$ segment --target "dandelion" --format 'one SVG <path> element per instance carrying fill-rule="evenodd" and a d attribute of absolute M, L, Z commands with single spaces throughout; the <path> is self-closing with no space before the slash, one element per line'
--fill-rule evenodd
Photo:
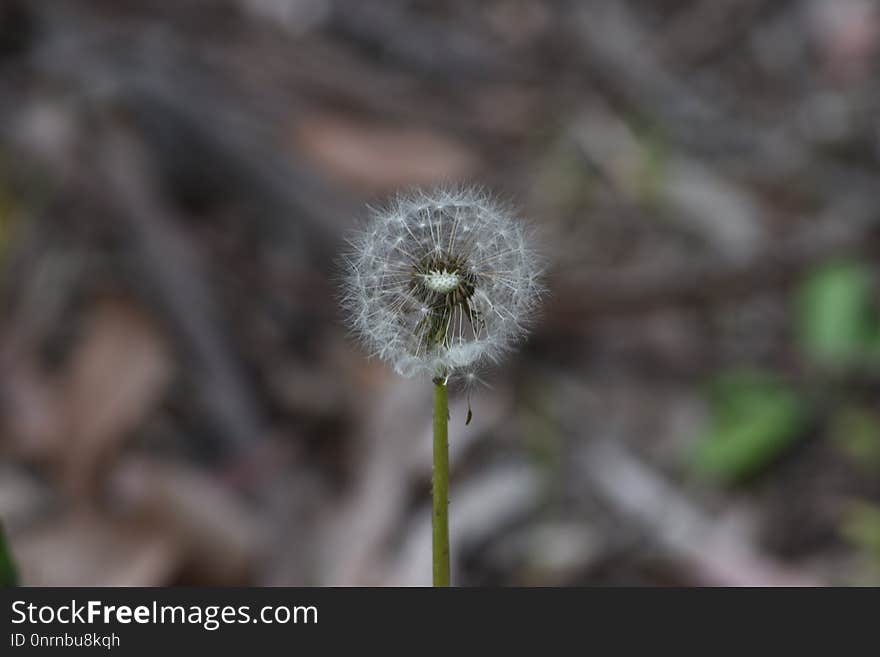
<path fill-rule="evenodd" d="M 466 379 L 482 362 L 495 361 L 524 334 L 539 299 L 539 267 L 525 230 L 505 209 L 481 192 L 467 189 L 425 192 L 399 198 L 386 209 L 375 211 L 367 228 L 353 240 L 353 250 L 348 259 L 344 298 L 353 328 L 375 355 L 391 364 L 400 375 Z"/>
<path fill-rule="evenodd" d="M 446 524 L 447 385 L 450 380 L 474 381 L 478 367 L 496 361 L 524 335 L 540 300 L 540 268 L 526 229 L 509 211 L 481 191 L 463 188 L 431 190 L 398 197 L 386 208 L 374 211 L 366 228 L 352 240 L 352 250 L 346 260 L 343 301 L 352 327 L 371 351 L 405 377 L 430 377 L 435 385 L 435 458 L 434 481 L 435 580 L 448 580 L 448 537 L 438 536 L 438 524 Z M 446 567 L 438 566 L 438 551 L 442 553 L 444 539 Z"/>

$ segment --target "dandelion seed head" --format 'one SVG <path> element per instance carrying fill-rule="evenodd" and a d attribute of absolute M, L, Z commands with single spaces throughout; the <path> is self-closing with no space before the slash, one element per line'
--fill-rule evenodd
<path fill-rule="evenodd" d="M 351 325 L 373 354 L 391 364 L 403 376 L 460 377 L 466 382 L 474 380 L 473 370 L 484 362 L 495 361 L 524 335 L 541 297 L 539 261 L 531 247 L 529 234 L 508 210 L 479 190 L 446 188 L 399 196 L 387 208 L 374 210 L 367 227 L 352 239 L 352 252 L 347 256 L 342 298 Z"/>

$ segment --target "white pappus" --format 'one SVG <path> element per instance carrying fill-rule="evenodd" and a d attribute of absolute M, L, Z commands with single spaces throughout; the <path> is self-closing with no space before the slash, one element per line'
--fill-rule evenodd
<path fill-rule="evenodd" d="M 422 376 L 443 379 L 455 378 L 474 379 L 476 367 L 487 361 L 495 361 L 524 334 L 541 298 L 540 262 L 530 243 L 530 235 L 525 226 L 485 192 L 469 188 L 443 188 L 400 196 L 383 209 L 374 210 L 366 227 L 351 239 L 351 252 L 346 256 L 342 299 L 351 326 L 373 354 L 392 365 L 397 372 L 405 377 Z"/>

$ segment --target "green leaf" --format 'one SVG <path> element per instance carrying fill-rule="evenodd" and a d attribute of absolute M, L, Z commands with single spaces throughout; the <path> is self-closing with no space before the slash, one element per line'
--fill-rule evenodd
<path fill-rule="evenodd" d="M 694 467 L 700 474 L 724 481 L 739 480 L 760 472 L 783 453 L 789 446 L 801 436 L 806 423 L 807 405 L 797 392 L 780 382 L 770 374 L 752 371 L 739 371 L 722 376 L 713 386 L 711 402 L 711 418 L 707 431 L 697 444 L 694 456 Z"/>
<path fill-rule="evenodd" d="M 877 332 L 877 321 L 872 309 L 872 290 L 870 270 L 865 266 L 855 261 L 842 261 L 825 265 L 810 275 L 801 287 L 798 297 L 797 327 L 801 346 L 809 358 L 817 365 L 835 368 L 841 368 L 856 364 L 872 350 L 872 341 Z"/>
<path fill-rule="evenodd" d="M 18 585 L 18 576 L 17 572 L 10 549 L 6 540 L 2 525 L 0 523 L 0 587 L 10 587 Z"/>

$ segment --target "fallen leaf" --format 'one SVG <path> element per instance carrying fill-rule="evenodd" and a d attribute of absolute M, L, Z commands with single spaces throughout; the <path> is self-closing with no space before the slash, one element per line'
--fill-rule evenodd
<path fill-rule="evenodd" d="M 343 182 L 371 192 L 384 192 L 411 185 L 421 185 L 466 178 L 478 168 L 478 157 L 463 144 L 451 138 L 422 130 L 411 128 L 394 128 L 361 120 L 322 114 L 300 117 L 295 132 L 295 141 L 301 150 L 328 174 Z"/>
<path fill-rule="evenodd" d="M 122 301 L 101 301 L 91 312 L 86 324 L 83 341 L 75 348 L 62 387 L 64 406 L 64 433 L 69 443 L 65 452 L 64 479 L 70 490 L 80 491 L 93 480 L 100 465 L 115 454 L 131 431 L 137 427 L 160 400 L 172 373 L 172 362 L 169 348 L 148 317 L 132 304 Z"/>
<path fill-rule="evenodd" d="M 240 584 L 247 581 L 249 572 L 255 564 L 265 542 L 266 532 L 247 505 L 231 491 L 209 475 L 184 464 L 155 461 L 131 456 L 116 467 L 111 482 L 112 498 L 124 508 L 125 516 L 132 521 L 136 520 L 172 537 L 185 553 L 188 574 L 191 579 L 218 584 Z"/>
<path fill-rule="evenodd" d="M 22 584 L 28 586 L 158 586 L 170 584 L 180 564 L 180 549 L 169 537 L 145 528 L 103 519 L 92 513 L 78 511 L 53 520 L 37 530 L 11 537 L 13 551 L 16 556 Z"/>

